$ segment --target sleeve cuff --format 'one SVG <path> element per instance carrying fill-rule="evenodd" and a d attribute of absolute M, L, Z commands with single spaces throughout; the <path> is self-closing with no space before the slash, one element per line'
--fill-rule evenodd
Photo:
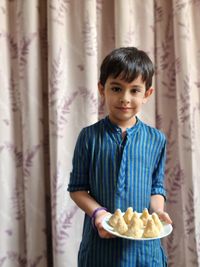
<path fill-rule="evenodd" d="M 164 198 L 166 202 L 166 190 L 163 188 L 153 188 L 151 192 L 151 195 L 162 195 Z"/>
<path fill-rule="evenodd" d="M 67 190 L 67 191 L 71 192 L 82 191 L 89 191 L 89 185 L 82 185 L 78 184 L 80 185 L 75 185 L 69 184 Z"/>

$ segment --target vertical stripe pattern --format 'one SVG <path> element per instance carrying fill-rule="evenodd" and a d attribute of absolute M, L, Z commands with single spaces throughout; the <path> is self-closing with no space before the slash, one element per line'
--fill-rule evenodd
<path fill-rule="evenodd" d="M 112 213 L 119 207 L 123 212 L 130 206 L 135 210 L 141 213 L 144 208 L 149 208 L 151 195 L 158 194 L 165 196 L 165 190 L 163 185 L 166 141 L 164 134 L 156 129 L 145 124 L 137 118 L 137 123 L 131 128 L 127 130 L 126 138 L 122 139 L 121 129 L 111 123 L 108 117 L 82 130 L 78 138 L 74 153 L 73 162 L 73 166 L 68 187 L 68 191 L 75 191 L 84 190 L 89 191 L 93 198 Z M 152 266 L 158 267 L 166 266 L 166 259 L 159 240 L 147 241 L 134 241 L 120 238 L 108 239 L 101 239 L 92 227 L 90 218 L 86 215 L 84 220 L 83 237 L 80 245 L 79 254 L 79 267 L 143 267 Z"/>

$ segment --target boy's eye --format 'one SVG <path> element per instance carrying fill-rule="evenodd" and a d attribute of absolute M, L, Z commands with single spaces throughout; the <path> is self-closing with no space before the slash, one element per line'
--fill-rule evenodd
<path fill-rule="evenodd" d="M 114 92 L 120 92 L 121 90 L 121 88 L 119 87 L 113 87 L 110 89 Z"/>
<path fill-rule="evenodd" d="M 134 93 L 139 93 L 141 91 L 139 89 L 133 88 L 132 90 L 131 88 L 131 93 L 136 94 Z"/>

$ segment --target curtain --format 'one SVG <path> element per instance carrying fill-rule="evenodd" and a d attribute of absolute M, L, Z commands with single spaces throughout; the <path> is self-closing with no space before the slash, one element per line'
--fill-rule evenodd
<path fill-rule="evenodd" d="M 173 233 L 163 240 L 170 267 L 200 266 L 200 177 L 198 167 L 200 160 L 200 143 L 199 139 L 200 125 L 200 35 L 198 28 L 200 21 L 200 0 L 47 0 L 43 1 L 35 0 L 28 1 L 20 0 L 0 0 L 0 6 L 0 181 L 1 185 L 0 204 L 0 266 L 7 267 L 19 266 L 50 267 L 77 267 L 77 255 L 82 231 L 83 213 L 71 200 L 67 191 L 67 186 L 72 165 L 71 161 L 76 140 L 81 129 L 106 115 L 106 111 L 99 97 L 97 87 L 100 64 L 105 55 L 115 48 L 122 46 L 135 46 L 146 51 L 155 63 L 156 69 L 154 82 L 155 94 L 139 115 L 145 122 L 160 129 L 166 134 L 168 142 L 167 151 L 166 173 L 165 177 L 167 192 L 166 208 L 173 220 Z"/>

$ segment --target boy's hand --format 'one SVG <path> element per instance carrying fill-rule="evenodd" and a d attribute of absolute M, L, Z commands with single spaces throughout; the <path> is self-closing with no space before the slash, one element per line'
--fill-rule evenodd
<path fill-rule="evenodd" d="M 110 213 L 104 210 L 100 210 L 102 211 L 98 211 L 97 215 L 96 213 L 95 221 L 95 225 L 97 229 L 98 233 L 101 238 L 111 238 L 116 237 L 105 230 L 104 229 L 102 226 L 102 223 L 103 219 L 109 215 L 110 215 Z"/>
<path fill-rule="evenodd" d="M 156 211 L 157 214 L 160 220 L 168 224 L 172 224 L 172 221 L 168 213 L 163 211 Z"/>

